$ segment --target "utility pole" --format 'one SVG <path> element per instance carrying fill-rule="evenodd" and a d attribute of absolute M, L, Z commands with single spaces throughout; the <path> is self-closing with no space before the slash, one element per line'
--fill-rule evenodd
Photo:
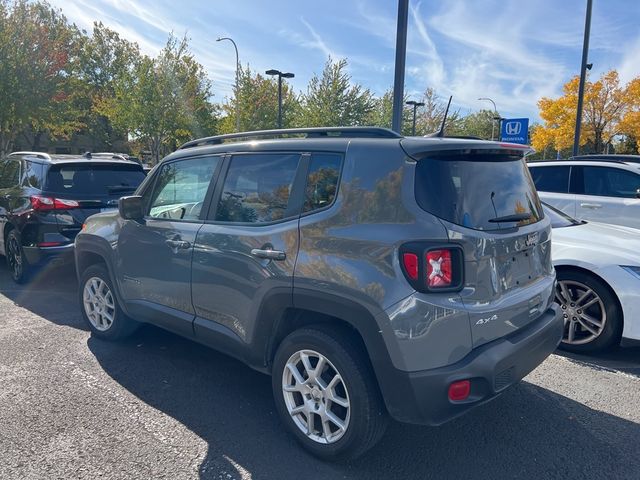
<path fill-rule="evenodd" d="M 492 133 L 491 140 L 493 141 L 495 138 L 495 126 L 498 115 L 497 108 L 495 103 L 491 98 L 487 97 L 481 97 L 477 99 L 491 102 L 493 104 L 494 110 L 494 116 L 492 124 Z"/>
<path fill-rule="evenodd" d="M 218 37 L 216 42 L 224 41 L 225 40 L 230 41 L 233 45 L 235 50 L 236 58 L 235 86 L 236 104 L 236 132 L 240 132 L 240 108 L 238 94 L 239 96 L 239 75 L 240 67 L 238 50 L 237 46 L 235 42 L 232 38 L 226 37 Z"/>
<path fill-rule="evenodd" d="M 395 69 L 394 81 L 393 102 L 392 130 L 401 133 L 402 127 L 403 100 L 404 94 L 404 86 L 406 55 L 407 31 L 408 20 L 409 0 L 398 0 L 398 8 L 397 29 L 396 46 Z"/>
<path fill-rule="evenodd" d="M 418 102 L 411 100 L 406 102 L 406 104 L 411 106 L 413 107 L 413 111 L 412 132 L 412 136 L 415 136 L 416 124 L 416 114 L 417 108 L 425 105 L 426 104 L 422 102 Z"/>
<path fill-rule="evenodd" d="M 588 56 L 590 33 L 592 6 L 592 0 L 587 0 L 587 6 L 585 22 L 583 48 L 580 77 L 576 118 L 575 134 L 573 148 L 573 156 L 579 155 L 579 145 L 582 116 L 584 91 L 586 78 L 586 71 L 592 67 L 592 64 L 588 64 Z"/>

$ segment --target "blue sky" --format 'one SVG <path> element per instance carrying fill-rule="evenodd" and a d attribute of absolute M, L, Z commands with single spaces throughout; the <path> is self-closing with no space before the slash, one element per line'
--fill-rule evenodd
<path fill-rule="evenodd" d="M 178 2 L 159 0 L 50 0 L 75 24 L 89 30 L 96 19 L 139 44 L 144 53 L 155 55 L 162 47 L 171 31 L 180 36 L 186 33 L 190 38 L 193 52 L 209 73 L 217 102 L 230 95 L 234 78 L 235 55 L 230 42 L 215 43 L 217 36 L 231 36 L 238 45 L 241 63 L 259 71 L 274 68 L 295 73 L 294 89 L 302 91 L 314 73 L 320 73 L 327 57 L 348 59 L 353 80 L 379 94 L 392 86 L 397 6 L 396 0 L 271 0 L 267 1 L 251 0 L 182 0 Z M 586 0 L 410 0 L 406 92 L 415 99 L 430 85 L 443 97 L 454 95 L 453 105 L 464 113 L 491 106 L 477 97 L 492 97 L 503 115 L 538 117 L 536 103 L 541 96 L 559 96 L 564 82 L 577 73 L 580 65 Z M 613 68 L 618 69 L 624 82 L 640 74 L 640 0 L 594 0 L 590 57 L 595 66 L 590 74 L 596 76 Z"/>

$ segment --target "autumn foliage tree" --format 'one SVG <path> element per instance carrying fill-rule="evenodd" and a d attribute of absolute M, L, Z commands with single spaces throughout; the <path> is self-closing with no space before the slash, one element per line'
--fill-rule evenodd
<path fill-rule="evenodd" d="M 585 86 L 583 116 L 580 140 L 580 146 L 589 145 L 590 149 L 599 154 L 616 136 L 633 134 L 634 128 L 633 105 L 639 103 L 633 98 L 638 96 L 637 79 L 626 85 L 621 85 L 617 71 L 612 70 L 593 82 L 587 81 Z M 564 85 L 562 96 L 556 99 L 544 97 L 538 103 L 543 124 L 535 129 L 532 135 L 532 145 L 539 151 L 551 146 L 557 150 L 569 148 L 573 144 L 578 96 L 579 77 L 575 77 Z"/>

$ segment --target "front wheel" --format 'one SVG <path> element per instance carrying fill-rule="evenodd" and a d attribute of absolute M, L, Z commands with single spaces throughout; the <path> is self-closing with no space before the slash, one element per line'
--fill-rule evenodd
<path fill-rule="evenodd" d="M 11 230 L 8 234 L 5 241 L 6 258 L 7 264 L 13 280 L 18 284 L 22 284 L 28 282 L 30 271 L 30 266 L 27 261 L 23 250 L 20 235 L 16 230 Z"/>
<path fill-rule="evenodd" d="M 106 340 L 116 340 L 130 335 L 137 328 L 137 323 L 125 315 L 118 303 L 113 285 L 107 268 L 102 264 L 97 264 L 89 267 L 84 271 L 80 280 L 79 294 L 82 313 L 93 335 Z"/>
<path fill-rule="evenodd" d="M 283 422 L 304 448 L 317 456 L 325 459 L 344 460 L 356 458 L 375 445 L 384 433 L 387 423 L 387 414 L 371 368 L 362 347 L 352 340 L 348 331 L 321 326 L 299 329 L 284 339 L 275 356 L 272 375 L 272 386 L 277 409 Z"/>
<path fill-rule="evenodd" d="M 623 325 L 623 321 L 621 308 L 617 300 L 603 281 L 596 277 L 580 271 L 562 270 L 557 273 L 556 302 L 560 305 L 564 320 L 564 333 L 560 348 L 577 353 L 588 353 L 606 350 L 620 343 Z"/>

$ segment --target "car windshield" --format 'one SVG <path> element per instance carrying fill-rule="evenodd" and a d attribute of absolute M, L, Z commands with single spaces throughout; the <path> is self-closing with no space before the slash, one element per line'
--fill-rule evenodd
<path fill-rule="evenodd" d="M 573 218 L 561 211 L 542 201 L 542 204 L 545 216 L 549 218 L 551 222 L 552 228 L 560 228 L 578 225 L 586 223 L 586 222 L 577 220 Z"/>

